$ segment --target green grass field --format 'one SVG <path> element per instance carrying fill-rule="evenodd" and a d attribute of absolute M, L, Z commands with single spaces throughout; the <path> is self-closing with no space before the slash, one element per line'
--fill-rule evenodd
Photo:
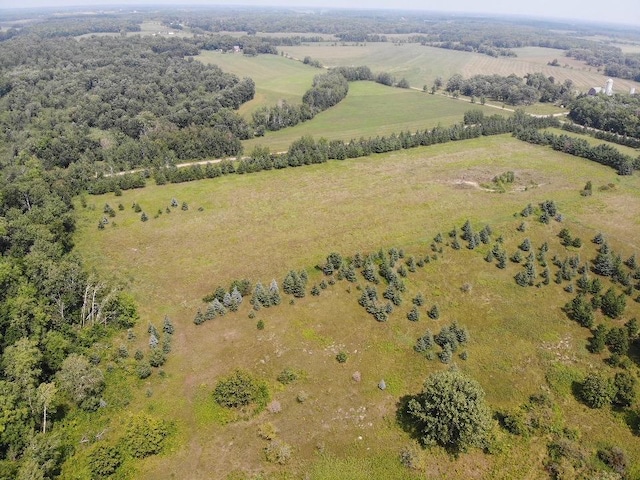
<path fill-rule="evenodd" d="M 301 103 L 303 94 L 311 87 L 314 76 L 324 72 L 315 68 L 274 55 L 261 55 L 254 57 L 249 57 L 239 54 L 235 54 L 204 51 L 196 58 L 206 64 L 214 64 L 220 67 L 223 71 L 235 74 L 240 78 L 249 77 L 253 79 L 256 85 L 256 94 L 253 100 L 244 104 L 238 112 L 250 121 L 252 112 L 261 106 L 272 106 L 283 100 L 295 104 Z"/>
<path fill-rule="evenodd" d="M 433 95 L 413 90 L 388 87 L 372 82 L 351 82 L 347 97 L 337 105 L 317 115 L 313 119 L 293 127 L 275 132 L 269 132 L 264 136 L 243 142 L 247 154 L 257 145 L 268 145 L 272 151 L 284 151 L 294 141 L 305 135 L 321 138 L 349 140 L 410 131 L 429 129 L 439 125 L 449 126 L 461 121 L 465 112 L 471 109 L 482 109 L 486 115 L 500 114 L 507 115 L 511 112 L 458 100 L 440 95 Z"/>
<path fill-rule="evenodd" d="M 557 424 L 580 430 L 580 442 L 591 451 L 605 444 L 622 445 L 632 462 L 632 475 L 639 474 L 640 446 L 623 415 L 609 409 L 589 410 L 571 395 L 571 380 L 603 365 L 601 357 L 586 353 L 587 330 L 568 320 L 560 307 L 574 296 L 553 284 L 539 289 L 518 287 L 513 281 L 518 265 L 501 270 L 483 260 L 483 251 L 445 249 L 443 256 L 408 276 L 405 300 L 385 323 L 377 323 L 357 303 L 359 292 L 343 280 L 313 296 L 259 311 L 252 320 L 247 298 L 238 312 L 196 327 L 191 321 L 205 294 L 240 277 L 268 284 L 274 277 L 280 282 L 289 269 L 306 269 L 312 286 L 322 278 L 314 268 L 333 250 L 346 255 L 398 246 L 409 255 L 429 255 L 432 237 L 470 219 L 476 230 L 489 223 L 511 254 L 525 236 L 537 247 L 545 240 L 560 257 L 576 253 L 561 246 L 556 234 L 564 226 L 585 242 L 579 253 L 584 260 L 594 256 L 595 246 L 588 241 L 600 230 L 624 257 L 640 250 L 636 240 L 640 225 L 640 177 L 618 177 L 611 168 L 518 141 L 508 136 L 495 136 L 326 164 L 174 185 L 151 186 L 141 190 L 87 198 L 88 208 L 81 209 L 75 246 L 90 268 L 123 281 L 138 303 L 141 317 L 133 344 L 145 345 L 147 323 L 159 324 L 167 313 L 177 326 L 173 350 L 161 376 L 157 374 L 135 384 L 129 411 L 143 410 L 175 420 L 177 432 L 168 453 L 140 462 L 135 478 L 224 478 L 229 473 L 252 475 L 263 472 L 276 478 L 298 478 L 306 474 L 312 479 L 413 478 L 415 473 L 401 466 L 398 457 L 401 447 L 416 448 L 421 478 L 548 478 L 542 464 L 548 439 L 516 437 L 496 430 L 496 451 L 490 456 L 475 451 L 453 459 L 439 449 L 421 450 L 394 422 L 399 397 L 417 392 L 428 373 L 445 367 L 437 360 L 427 361 L 412 351 L 412 345 L 427 327 L 435 332 L 454 319 L 470 329 L 469 360 L 456 363 L 482 384 L 492 409 L 515 408 L 535 392 L 550 391 L 557 406 Z M 283 411 L 275 414 L 265 411 L 252 418 L 224 425 L 225 418 L 208 395 L 218 378 L 239 366 L 266 380 Z M 283 468 L 266 462 L 262 450 L 267 443 L 257 435 L 260 424 L 272 422 L 281 438 L 294 447 L 292 462 Z M 566 220 L 546 226 L 528 218 L 526 234 L 515 230 L 522 220 L 512 214 L 546 199 L 554 199 Z M 443 315 L 437 320 L 406 321 L 411 297 L 420 291 L 427 297 L 426 308 L 437 302 Z M 508 169 L 516 173 L 516 183 L 504 194 L 493 193 L 481 187 Z M 103 231 L 96 229 L 105 203 L 126 206 Z M 301 379 L 285 387 L 274 380 L 285 366 L 302 371 Z M 189 210 L 153 216 L 173 199 L 188 202 Z M 129 207 L 137 201 L 151 218 L 145 223 Z M 587 180 L 593 181 L 594 193 L 590 198 L 578 195 Z M 429 95 L 391 90 L 394 95 L 437 100 Z M 639 305 L 629 300 L 625 319 L 640 314 Z M 342 349 L 350 355 L 346 364 L 338 364 L 333 357 Z M 310 396 L 303 404 L 295 400 L 301 390 Z M 362 382 L 351 380 L 354 371 L 362 372 Z M 389 384 L 386 391 L 376 388 L 382 378 Z M 265 322 L 265 330 L 255 329 L 259 318 Z M 460 289 L 465 282 L 473 287 L 467 293 Z"/>

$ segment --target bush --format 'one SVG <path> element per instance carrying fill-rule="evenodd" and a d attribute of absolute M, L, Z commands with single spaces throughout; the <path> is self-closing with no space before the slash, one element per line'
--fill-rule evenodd
<path fill-rule="evenodd" d="M 123 451 L 136 458 L 143 458 L 161 452 L 164 445 L 165 438 L 169 435 L 169 427 L 165 422 L 144 414 L 138 414 L 130 419 L 125 435 L 121 440 Z"/>
<path fill-rule="evenodd" d="M 258 435 L 262 438 L 266 440 L 274 440 L 277 435 L 277 429 L 271 422 L 267 422 L 260 425 L 258 429 Z"/>
<path fill-rule="evenodd" d="M 114 474 L 122 463 L 122 455 L 119 449 L 115 446 L 105 446 L 98 446 L 89 456 L 89 466 L 94 478 L 107 478 Z"/>
<path fill-rule="evenodd" d="M 214 399 L 219 405 L 229 408 L 237 408 L 246 406 L 254 403 L 263 406 L 267 403 L 269 396 L 267 386 L 263 383 L 256 380 L 249 372 L 238 369 L 228 376 L 219 380 L 213 392 Z"/>
<path fill-rule="evenodd" d="M 278 439 L 273 439 L 275 440 L 271 440 L 265 449 L 265 455 L 268 462 L 275 463 L 282 465 L 287 464 L 291 459 L 292 453 L 292 449 L 290 445 Z"/>
<path fill-rule="evenodd" d="M 587 376 L 582 385 L 580 391 L 580 396 L 583 402 L 591 408 L 601 408 L 611 403 L 614 395 L 613 385 L 610 379 L 598 374 L 592 373 Z"/>
<path fill-rule="evenodd" d="M 286 385 L 293 382 L 298 379 L 298 377 L 297 373 L 293 370 L 289 368 L 285 368 L 277 377 L 277 380 L 281 383 L 285 385 Z"/>
<path fill-rule="evenodd" d="M 343 351 L 340 351 L 336 356 L 336 361 L 337 359 L 338 363 L 344 363 L 347 361 L 348 357 L 347 353 Z"/>
<path fill-rule="evenodd" d="M 148 378 L 151 374 L 152 373 L 151 366 L 146 362 L 139 364 L 136 369 L 137 374 L 140 379 L 144 379 Z"/>
<path fill-rule="evenodd" d="M 598 458 L 615 472 L 626 478 L 627 469 L 629 464 L 629 461 L 624 451 L 618 447 L 614 446 L 612 447 L 607 447 L 598 451 Z"/>

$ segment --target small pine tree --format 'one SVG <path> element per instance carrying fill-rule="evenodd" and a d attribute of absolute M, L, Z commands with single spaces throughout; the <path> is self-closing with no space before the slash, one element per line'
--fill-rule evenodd
<path fill-rule="evenodd" d="M 163 332 L 170 335 L 174 333 L 175 330 L 173 325 L 170 319 L 167 315 L 165 315 L 163 323 Z"/>
<path fill-rule="evenodd" d="M 144 222 L 148 221 L 148 217 L 145 212 L 142 212 L 141 216 L 140 218 L 142 222 Z"/>
<path fill-rule="evenodd" d="M 406 318 L 410 321 L 414 322 L 419 321 L 420 317 L 420 313 L 415 305 L 408 313 Z"/>
<path fill-rule="evenodd" d="M 150 348 L 155 349 L 159 343 L 158 337 L 152 332 L 149 337 L 149 344 Z"/>
<path fill-rule="evenodd" d="M 189 209 L 188 205 L 186 201 L 183 201 L 181 206 L 181 210 L 186 211 Z"/>
<path fill-rule="evenodd" d="M 436 320 L 439 318 L 440 314 L 438 306 L 434 304 L 430 310 L 428 311 L 428 315 L 430 319 Z"/>
<path fill-rule="evenodd" d="M 418 293 L 412 300 L 412 303 L 417 306 L 423 306 L 425 302 L 425 299 L 422 293 Z"/>
<path fill-rule="evenodd" d="M 198 325 L 202 324 L 206 320 L 204 316 L 200 310 L 199 309 L 193 320 L 194 324 Z"/>
<path fill-rule="evenodd" d="M 438 356 L 441 362 L 447 364 L 451 362 L 453 357 L 453 353 L 450 345 L 446 343 L 441 352 L 439 352 Z"/>

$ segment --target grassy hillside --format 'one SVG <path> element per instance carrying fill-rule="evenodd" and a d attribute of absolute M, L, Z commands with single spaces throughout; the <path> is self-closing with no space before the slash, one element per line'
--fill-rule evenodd
<path fill-rule="evenodd" d="M 633 419 L 609 408 L 591 411 L 572 396 L 572 382 L 580 381 L 588 371 L 605 368 L 602 357 L 586 351 L 588 330 L 567 319 L 560 307 L 574 296 L 553 283 L 540 288 L 516 286 L 512 278 L 522 267 L 512 263 L 503 271 L 482 259 L 488 248 L 454 250 L 445 245 L 439 257 L 406 277 L 407 292 L 386 323 L 378 323 L 359 306 L 357 285 L 341 281 L 313 296 L 258 311 L 253 319 L 247 297 L 238 311 L 196 327 L 192 321 L 203 296 L 235 279 L 246 278 L 268 285 L 273 277 L 280 283 L 288 269 L 307 270 L 311 287 L 323 278 L 315 268 L 333 250 L 346 256 L 397 247 L 416 257 L 431 256 L 432 237 L 470 219 L 476 230 L 488 223 L 511 255 L 526 236 L 537 249 L 545 240 L 561 258 L 579 253 L 584 262 L 595 255 L 595 246 L 588 241 L 600 230 L 625 258 L 640 249 L 636 241 L 640 218 L 639 177 L 619 177 L 609 168 L 500 135 L 347 161 L 124 192 L 122 196 L 88 196 L 76 237 L 76 248 L 91 268 L 123 280 L 137 301 L 142 318 L 132 345 L 145 344 L 148 321 L 158 325 L 167 313 L 177 327 L 173 349 L 162 375 L 155 373 L 146 381 L 131 381 L 133 392 L 127 411 L 143 410 L 177 422 L 171 449 L 140 464 L 135 478 L 222 478 L 233 472 L 249 475 L 264 472 L 278 478 L 297 478 L 304 474 L 315 479 L 346 478 L 413 478 L 414 473 L 398 462 L 401 448 L 415 449 L 420 478 L 546 478 L 543 463 L 554 430 L 575 429 L 591 463 L 597 464 L 594 451 L 607 443 L 624 447 L 638 475 L 640 447 L 632 433 Z M 437 360 L 427 361 L 412 350 L 416 338 L 428 328 L 435 332 L 455 319 L 470 330 L 469 360 L 455 359 L 459 366 L 482 384 L 492 409 L 515 409 L 532 394 L 544 391 L 554 400 L 551 433 L 521 438 L 496 429 L 493 455 L 472 452 L 453 459 L 439 449 L 423 450 L 396 424 L 395 413 L 401 396 L 416 393 L 429 373 L 446 367 Z M 215 405 L 210 395 L 217 380 L 238 366 L 267 381 L 273 399 L 280 402 L 281 413 L 265 411 L 248 419 L 229 422 L 234 416 Z M 267 443 L 257 433 L 268 422 L 278 429 L 278 437 L 293 446 L 293 461 L 283 467 L 265 461 L 263 450 Z M 553 198 L 566 220 L 545 225 L 529 218 L 526 233 L 515 230 L 523 219 L 514 217 L 525 206 Z M 512 170 L 517 179 L 504 195 L 490 191 L 493 176 Z M 406 320 L 412 297 L 420 292 L 427 298 L 419 323 Z M 585 241 L 580 249 L 561 247 L 557 234 L 563 226 Z M 125 206 L 104 230 L 96 229 L 105 203 Z M 299 380 L 285 387 L 275 378 L 287 366 L 299 372 Z M 187 211 L 175 208 L 154 218 L 155 212 L 165 210 L 172 198 L 189 203 Z M 640 315 L 638 304 L 628 299 L 624 319 Z M 151 218 L 143 223 L 130 207 L 136 201 Z M 442 312 L 438 320 L 429 320 L 425 311 L 436 303 Z M 587 180 L 593 181 L 594 194 L 588 198 L 578 195 Z M 347 362 L 339 365 L 334 358 L 340 350 L 349 353 Z M 598 313 L 597 322 L 620 326 L 625 320 L 606 320 Z M 388 385 L 384 392 L 376 386 L 382 378 Z M 351 378 L 355 371 L 362 373 L 360 383 Z M 264 330 L 255 329 L 257 320 L 265 322 Z M 309 397 L 303 403 L 297 399 L 302 391 Z M 434 98 L 416 93 L 414 98 Z"/>

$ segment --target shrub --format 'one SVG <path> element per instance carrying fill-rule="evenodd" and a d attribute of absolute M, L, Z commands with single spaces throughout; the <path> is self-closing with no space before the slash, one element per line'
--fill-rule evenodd
<path fill-rule="evenodd" d="M 151 374 L 152 373 L 151 366 L 146 362 L 139 364 L 136 369 L 137 374 L 140 379 L 144 379 L 148 378 Z"/>
<path fill-rule="evenodd" d="M 267 422 L 260 425 L 258 429 L 258 435 L 262 438 L 266 440 L 274 440 L 277 435 L 277 429 L 271 422 Z"/>
<path fill-rule="evenodd" d="M 592 373 L 588 375 L 582 384 L 580 391 L 580 397 L 585 404 L 591 408 L 601 408 L 608 404 L 610 404 L 614 395 L 613 386 L 611 380 L 599 374 Z"/>
<path fill-rule="evenodd" d="M 632 405 L 635 398 L 635 389 L 636 379 L 631 373 L 624 371 L 626 372 L 616 372 L 614 379 L 614 388 L 615 394 L 613 400 L 614 404 L 624 407 Z"/>
<path fill-rule="evenodd" d="M 347 353 L 343 351 L 340 351 L 336 356 L 336 361 L 337 359 L 338 363 L 344 363 L 347 361 L 348 357 Z"/>
<path fill-rule="evenodd" d="M 169 434 L 169 427 L 165 422 L 145 414 L 138 414 L 129 420 L 127 429 L 125 434 L 121 441 L 123 449 L 126 453 L 136 458 L 143 458 L 161 452 L 164 445 L 165 439 Z"/>
<path fill-rule="evenodd" d="M 214 389 L 213 394 L 214 399 L 219 405 L 229 408 L 237 408 L 246 406 L 254 403 L 263 406 L 267 403 L 269 396 L 267 386 L 263 383 L 256 380 L 249 372 L 238 369 L 228 376 L 224 377 L 218 381 Z"/>
<path fill-rule="evenodd" d="M 298 379 L 298 377 L 297 373 L 293 370 L 289 368 L 285 368 L 277 377 L 277 380 L 281 383 L 285 385 L 286 385 L 293 382 Z"/>
<path fill-rule="evenodd" d="M 94 478 L 105 478 L 109 477 L 115 473 L 123 461 L 122 455 L 119 449 L 115 446 L 105 446 L 99 446 L 89 455 L 89 466 Z"/>
<path fill-rule="evenodd" d="M 275 440 L 271 440 L 265 449 L 265 455 L 268 462 L 275 463 L 282 465 L 287 464 L 291 459 L 292 453 L 292 449 L 290 445 L 278 439 L 273 439 Z"/>
<path fill-rule="evenodd" d="M 428 314 L 429 318 L 436 320 L 439 318 L 440 314 L 439 310 L 437 306 L 438 305 L 433 305 L 433 307 L 429 310 Z"/>

